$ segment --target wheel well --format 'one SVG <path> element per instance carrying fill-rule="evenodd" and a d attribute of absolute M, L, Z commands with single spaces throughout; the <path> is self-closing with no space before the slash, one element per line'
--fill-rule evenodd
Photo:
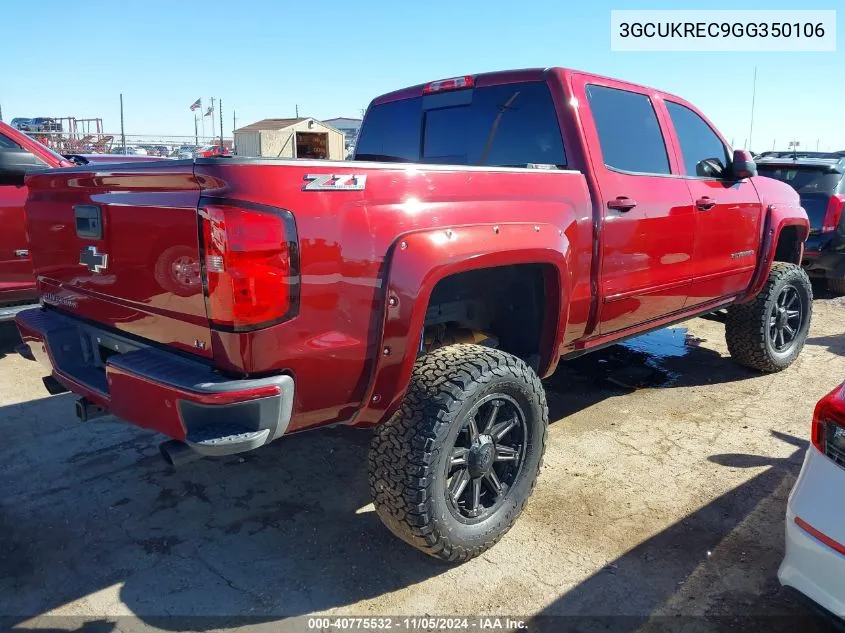
<path fill-rule="evenodd" d="M 776 261 L 788 262 L 800 265 L 802 240 L 801 237 L 802 232 L 799 226 L 788 226 L 783 228 L 779 236 L 774 259 Z"/>
<path fill-rule="evenodd" d="M 439 281 L 433 290 L 427 307 L 422 348 L 427 351 L 452 343 L 465 342 L 478 342 L 492 346 L 526 360 L 535 370 L 539 369 L 545 339 L 552 336 L 556 321 L 545 316 L 559 313 L 559 284 L 554 267 L 542 264 L 519 264 L 466 271 L 449 276 Z"/>

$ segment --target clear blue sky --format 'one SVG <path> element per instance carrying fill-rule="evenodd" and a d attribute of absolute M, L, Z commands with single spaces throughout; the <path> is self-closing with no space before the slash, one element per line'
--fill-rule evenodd
<path fill-rule="evenodd" d="M 373 96 L 403 86 L 444 77 L 508 68 L 561 65 L 613 76 L 677 93 L 697 104 L 738 147 L 748 137 L 753 68 L 759 66 L 753 150 L 770 149 L 775 138 L 781 147 L 793 136 L 810 148 L 820 138 L 822 149 L 845 149 L 845 46 L 839 33 L 836 53 L 630 53 L 609 51 L 610 8 L 669 9 L 673 8 L 752 9 L 761 4 L 729 2 L 567 2 L 563 0 L 458 0 L 331 2 L 176 0 L 114 1 L 4 0 L 0 92 L 4 121 L 19 116 L 52 116 L 103 117 L 107 131 L 119 130 L 119 93 L 124 93 L 126 133 L 193 134 L 193 116 L 188 105 L 201 96 L 206 107 L 212 96 L 223 99 L 224 133 L 231 134 L 233 108 L 239 126 L 267 117 L 293 116 L 297 103 L 301 114 L 320 118 L 358 116 Z M 843 9 L 842 0 L 812 0 L 810 4 L 767 0 L 766 9 Z M 29 16 L 16 29 L 13 16 Z M 35 14 L 49 19 L 29 20 Z"/>

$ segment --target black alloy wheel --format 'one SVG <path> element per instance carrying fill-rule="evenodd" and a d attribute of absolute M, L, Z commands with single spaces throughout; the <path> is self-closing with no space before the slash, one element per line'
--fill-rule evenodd
<path fill-rule="evenodd" d="M 483 520 L 502 503 L 519 474 L 524 457 L 525 431 L 525 415 L 516 401 L 511 397 L 500 394 L 491 394 L 481 401 L 469 412 L 452 450 L 450 460 L 447 464 L 448 482 L 446 488 L 447 500 L 457 517 L 470 521 Z"/>

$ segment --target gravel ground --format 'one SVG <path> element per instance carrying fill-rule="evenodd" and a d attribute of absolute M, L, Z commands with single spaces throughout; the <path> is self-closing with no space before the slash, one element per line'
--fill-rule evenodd
<path fill-rule="evenodd" d="M 707 622 L 725 630 L 752 630 L 758 615 L 789 624 L 786 630 L 827 630 L 803 603 L 779 587 L 775 574 L 783 552 L 783 518 L 787 495 L 800 468 L 815 402 L 845 377 L 845 299 L 817 298 L 810 340 L 795 366 L 777 375 L 756 375 L 729 360 L 719 317 L 699 319 L 567 363 L 546 383 L 553 421 L 544 465 L 535 494 L 514 529 L 492 550 L 463 566 L 451 567 L 424 556 L 391 536 L 378 520 L 369 501 L 364 467 L 369 433 L 344 429 L 306 433 L 239 457 L 199 461 L 172 472 L 158 456 L 158 437 L 108 418 L 85 424 L 75 422 L 72 395 L 45 396 L 39 367 L 14 355 L 15 329 L 0 325 L 0 614 L 3 628 L 105 632 L 114 630 L 261 629 L 307 628 L 307 621 L 287 618 L 314 615 L 508 615 L 527 622 L 529 630 L 651 630 L 684 622 L 694 628 Z"/>

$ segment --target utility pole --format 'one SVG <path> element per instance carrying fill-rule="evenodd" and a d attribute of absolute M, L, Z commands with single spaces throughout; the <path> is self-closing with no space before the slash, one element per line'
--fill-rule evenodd
<path fill-rule="evenodd" d="M 126 144 L 124 128 L 124 119 L 123 96 L 120 92 L 120 115 L 121 137 L 121 142 L 122 152 L 124 156 L 126 153 Z"/>
<path fill-rule="evenodd" d="M 236 150 L 235 143 L 235 139 L 234 135 L 237 128 L 236 123 L 236 113 L 233 109 L 233 126 L 232 130 L 233 134 L 232 149 L 232 153 L 235 154 Z"/>
<path fill-rule="evenodd" d="M 212 116 L 211 132 L 212 140 L 215 132 L 215 98 L 211 96 L 211 118 Z"/>
<path fill-rule="evenodd" d="M 0 105 L 0 122 L 4 121 L 3 120 L 2 111 L 2 105 Z"/>
<path fill-rule="evenodd" d="M 224 148 L 223 139 L 223 118 L 222 101 L 222 97 L 219 101 L 220 114 L 219 118 L 220 124 L 220 138 L 221 154 L 223 151 L 223 146 Z"/>
<path fill-rule="evenodd" d="M 752 93 L 751 116 L 750 122 L 749 141 L 749 146 L 751 145 L 753 137 L 753 127 L 756 93 L 757 67 L 755 64 L 754 71 L 753 86 Z"/>
<path fill-rule="evenodd" d="M 295 106 L 295 114 L 296 118 L 299 118 L 299 114 L 298 105 L 297 103 Z"/>

